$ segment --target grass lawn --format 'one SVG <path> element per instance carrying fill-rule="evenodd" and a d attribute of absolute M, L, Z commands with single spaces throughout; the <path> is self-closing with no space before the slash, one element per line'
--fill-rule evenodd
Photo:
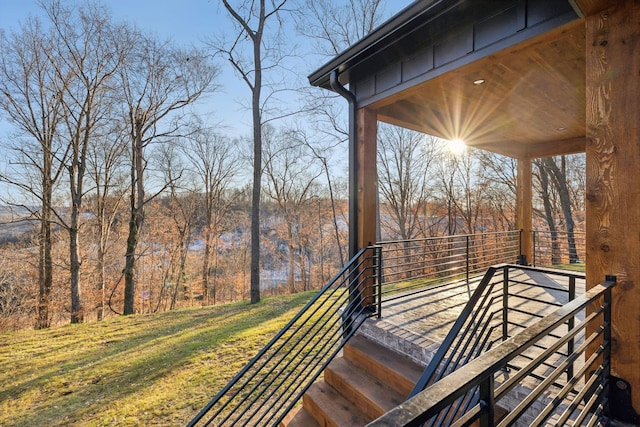
<path fill-rule="evenodd" d="M 566 270 L 582 272 L 585 272 L 586 268 L 586 264 L 584 263 L 571 263 L 569 264 L 559 264 L 553 265 L 553 268 L 557 268 Z"/>
<path fill-rule="evenodd" d="M 97 323 L 72 325 L 41 331 L 23 331 L 0 334 L 0 426 L 76 426 L 185 425 L 311 297 L 311 292 L 293 295 L 269 298 L 256 305 L 240 303 L 146 315 L 120 317 Z"/>

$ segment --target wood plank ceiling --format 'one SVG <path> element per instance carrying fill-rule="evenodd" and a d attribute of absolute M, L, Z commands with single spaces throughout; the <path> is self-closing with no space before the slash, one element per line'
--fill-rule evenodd
<path fill-rule="evenodd" d="M 379 120 L 417 130 L 448 139 L 461 138 L 469 145 L 515 157 L 539 157 L 585 151 L 585 37 L 584 20 L 579 19 L 547 33 L 486 57 L 370 105 L 377 112 Z"/>

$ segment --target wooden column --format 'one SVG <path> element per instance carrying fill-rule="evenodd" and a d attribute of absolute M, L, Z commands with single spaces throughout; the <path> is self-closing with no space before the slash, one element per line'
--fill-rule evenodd
<path fill-rule="evenodd" d="M 532 229 L 532 162 L 530 158 L 519 158 L 517 171 L 516 220 L 517 228 L 522 230 L 521 241 L 521 255 L 525 255 L 527 263 L 531 264 L 533 260 Z"/>
<path fill-rule="evenodd" d="M 635 411 L 640 413 L 640 2 L 632 0 L 621 0 L 616 7 L 586 17 L 586 134 L 588 141 L 586 150 L 587 268 L 587 288 L 592 287 L 604 280 L 606 274 L 617 276 L 618 282 L 613 292 L 612 331 L 612 374 L 625 380 L 631 384 L 632 400 Z"/>
<path fill-rule="evenodd" d="M 377 116 L 375 112 L 366 108 L 358 110 L 357 117 L 357 147 L 358 153 L 357 170 L 358 228 L 358 250 L 376 242 L 377 218 L 377 169 L 376 165 L 377 149 Z"/>
<path fill-rule="evenodd" d="M 378 195 L 376 162 L 377 158 L 377 116 L 375 112 L 366 108 L 357 110 L 357 136 L 356 140 L 357 148 L 356 176 L 357 182 L 357 238 L 358 250 L 377 242 L 377 199 Z M 373 277 L 367 277 L 360 285 L 361 304 L 368 305 L 373 303 Z M 367 276 L 372 273 L 372 262 L 366 262 L 361 267 L 367 271 Z"/>

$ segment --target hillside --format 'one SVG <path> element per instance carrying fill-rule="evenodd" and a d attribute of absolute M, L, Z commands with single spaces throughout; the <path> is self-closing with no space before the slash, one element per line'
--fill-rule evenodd
<path fill-rule="evenodd" d="M 180 310 L 156 314 L 121 317 L 98 323 L 66 326 L 43 331 L 24 331 L 0 334 L 0 426 L 46 425 L 50 426 L 87 425 L 92 426 L 185 425 L 209 400 L 311 297 L 310 292 L 286 296 L 269 298 L 258 304 L 236 303 L 212 307 Z"/>

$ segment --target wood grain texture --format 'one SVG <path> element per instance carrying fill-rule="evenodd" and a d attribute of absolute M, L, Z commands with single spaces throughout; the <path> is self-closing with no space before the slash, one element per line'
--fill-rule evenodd
<path fill-rule="evenodd" d="M 464 138 L 468 145 L 503 154 L 519 157 L 526 154 L 526 146 L 553 143 L 584 138 L 585 91 L 585 38 L 584 21 L 576 20 L 536 37 L 488 56 L 385 98 L 371 105 L 377 112 L 379 120 L 438 136 L 447 139 Z M 560 154 L 564 151 L 573 151 L 575 146 L 568 143 L 569 149 L 563 149 L 563 144 L 552 144 L 545 147 L 544 152 L 554 154 L 553 147 L 557 148 Z M 485 79 L 484 85 L 473 85 L 476 79 Z"/>
<path fill-rule="evenodd" d="M 365 108 L 357 111 L 357 160 L 356 164 L 357 184 L 358 243 L 358 250 L 377 242 L 377 196 L 378 192 L 377 183 L 377 116 L 373 110 Z M 363 303 L 368 304 L 373 303 L 373 278 L 364 281 L 361 285 L 361 292 Z M 365 262 L 361 267 L 371 273 L 371 262 Z"/>
<path fill-rule="evenodd" d="M 377 197 L 377 169 L 376 165 L 377 159 L 377 116 L 373 110 L 365 108 L 357 111 L 357 148 L 358 154 L 357 169 L 358 217 L 359 237 L 358 242 L 360 248 L 376 243 Z"/>
<path fill-rule="evenodd" d="M 613 5 L 618 2 L 615 0 L 571 0 L 574 6 L 581 12 L 582 16 L 590 16 L 602 11 Z"/>
<path fill-rule="evenodd" d="M 587 286 L 592 287 L 603 280 L 606 274 L 617 275 L 618 283 L 613 292 L 613 326 L 612 373 L 630 382 L 635 411 L 640 413 L 640 128 L 640 107 L 638 103 L 640 91 L 640 1 L 626 0 L 610 10 L 586 18 L 586 134 L 588 142 L 586 150 L 587 166 L 586 200 L 587 220 Z"/>

